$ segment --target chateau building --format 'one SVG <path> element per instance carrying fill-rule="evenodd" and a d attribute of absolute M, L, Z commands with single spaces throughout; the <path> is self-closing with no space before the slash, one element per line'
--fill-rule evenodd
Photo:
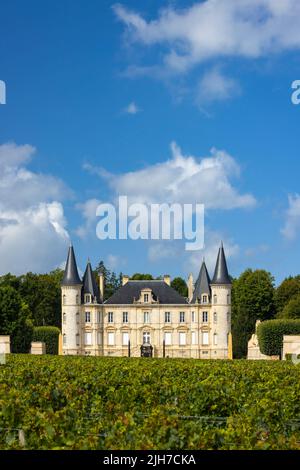
<path fill-rule="evenodd" d="M 223 244 L 218 253 L 214 274 L 211 281 L 204 260 L 200 269 L 199 275 L 194 285 L 192 274 L 188 280 L 188 299 L 182 296 L 171 287 L 170 276 L 164 276 L 163 280 L 140 281 L 130 280 L 128 276 L 123 276 L 122 285 L 109 299 L 103 301 L 104 287 L 103 275 L 96 281 L 89 260 L 82 280 L 79 276 L 73 247 L 70 246 L 64 275 L 61 288 L 62 292 L 62 321 L 63 355 L 129 356 L 153 355 L 153 357 L 189 357 L 205 359 L 226 359 L 228 355 L 228 340 L 231 329 L 231 282 L 228 272 Z"/>

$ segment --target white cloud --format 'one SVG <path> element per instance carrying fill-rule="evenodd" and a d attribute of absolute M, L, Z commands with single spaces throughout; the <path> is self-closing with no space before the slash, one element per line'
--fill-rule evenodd
<path fill-rule="evenodd" d="M 197 64 L 202 64 L 208 60 L 226 57 L 234 57 L 253 58 L 266 57 L 274 53 L 300 48 L 300 31 L 299 27 L 300 7 L 300 0 L 207 0 L 202 2 L 198 2 L 184 9 L 177 9 L 171 6 L 160 10 L 157 18 L 147 21 L 139 14 L 120 4 L 114 5 L 113 9 L 118 19 L 123 22 L 126 27 L 126 40 L 130 43 L 138 43 L 148 46 L 152 46 L 158 44 L 163 45 L 166 51 L 163 56 L 161 66 L 170 73 L 184 73 Z"/>
<path fill-rule="evenodd" d="M 125 113 L 133 115 L 138 114 L 136 113 L 140 112 L 140 108 L 134 103 L 136 102 L 132 102 L 128 104 L 128 105 L 124 110 Z"/>
<path fill-rule="evenodd" d="M 92 230 L 96 231 L 96 210 L 101 201 L 97 199 L 93 198 L 88 200 L 83 203 L 79 203 L 74 207 L 80 211 L 82 216 L 84 220 L 84 223 L 78 227 L 75 232 L 77 236 L 83 239 L 87 237 Z"/>
<path fill-rule="evenodd" d="M 122 267 L 126 265 L 126 260 L 122 255 L 122 257 L 118 255 L 112 254 L 108 254 L 106 259 L 106 263 L 109 269 L 112 270 L 117 270 L 119 271 Z"/>
<path fill-rule="evenodd" d="M 236 96 L 240 94 L 240 87 L 239 83 L 235 80 L 222 74 L 218 68 L 214 68 L 204 74 L 199 83 L 197 91 L 196 102 L 201 106 L 210 103 L 214 101 L 223 101 L 231 98 Z"/>
<path fill-rule="evenodd" d="M 23 145 L 19 146 L 13 143 L 0 145 L 0 273 L 10 272 L 20 274 L 30 270 L 40 272 L 52 269 L 59 264 L 65 255 L 66 243 L 68 237 L 62 205 L 60 201 L 71 194 L 62 181 L 50 175 L 40 174 L 28 170 L 26 166 L 31 160 L 35 152 L 35 148 L 29 145 Z"/>
<path fill-rule="evenodd" d="M 212 149 L 210 156 L 201 158 L 184 154 L 174 141 L 171 145 L 172 158 L 161 163 L 149 166 L 143 169 L 117 175 L 108 173 L 100 169 L 93 169 L 89 166 L 89 171 L 93 171 L 106 179 L 108 184 L 116 195 L 127 195 L 130 202 L 159 203 L 192 203 L 205 204 L 205 209 L 229 209 L 253 207 L 257 202 L 252 194 L 240 194 L 231 182 L 234 177 L 239 177 L 240 169 L 234 158 L 224 151 Z"/>
<path fill-rule="evenodd" d="M 288 200 L 289 206 L 285 213 L 285 224 L 281 231 L 284 237 L 289 240 L 293 240 L 297 238 L 300 228 L 300 197 L 299 193 L 294 195 L 289 195 Z"/>

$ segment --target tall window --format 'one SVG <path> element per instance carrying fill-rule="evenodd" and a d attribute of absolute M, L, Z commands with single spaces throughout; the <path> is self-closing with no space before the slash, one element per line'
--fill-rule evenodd
<path fill-rule="evenodd" d="M 217 302 L 217 296 L 215 293 L 213 297 L 214 304 L 218 303 Z"/>
<path fill-rule="evenodd" d="M 150 323 L 150 313 L 148 312 L 144 312 L 144 323 Z"/>
<path fill-rule="evenodd" d="M 143 344 L 150 344 L 150 332 L 143 332 Z"/>
<path fill-rule="evenodd" d="M 208 312 L 202 312 L 202 322 L 207 323 L 208 321 Z"/>
<path fill-rule="evenodd" d="M 108 323 L 113 323 L 113 312 L 108 312 Z"/>
<path fill-rule="evenodd" d="M 202 332 L 202 345 L 209 345 L 209 333 L 207 332 Z"/>
<path fill-rule="evenodd" d="M 63 322 L 65 325 L 66 321 L 66 313 L 63 313 Z"/>
<path fill-rule="evenodd" d="M 79 295 L 76 295 L 76 305 L 79 305 Z"/>
<path fill-rule="evenodd" d="M 109 332 L 108 335 L 108 345 L 110 346 L 114 346 L 115 342 L 115 336 L 114 332 Z"/>
<path fill-rule="evenodd" d="M 214 312 L 213 317 L 214 324 L 215 323 L 217 323 L 217 312 Z"/>
<path fill-rule="evenodd" d="M 80 320 L 80 316 L 78 311 L 76 314 L 76 323 L 79 324 Z"/>
<path fill-rule="evenodd" d="M 66 305 L 66 295 L 63 295 L 62 300 L 63 305 Z"/>
<path fill-rule="evenodd" d="M 88 332 L 86 332 L 85 335 L 85 345 L 92 345 L 92 333 Z"/>
<path fill-rule="evenodd" d="M 207 302 L 208 304 L 208 296 L 207 295 L 203 295 L 202 299 L 202 303 L 206 304 Z"/>
<path fill-rule="evenodd" d="M 231 317 L 230 312 L 227 312 L 227 323 L 230 323 L 231 321 Z"/>
<path fill-rule="evenodd" d="M 171 316 L 170 312 L 165 312 L 165 323 L 170 323 L 171 321 Z"/>
<path fill-rule="evenodd" d="M 85 303 L 91 303 L 91 295 L 89 294 L 85 294 L 84 299 Z"/>
<path fill-rule="evenodd" d="M 195 322 L 195 313 L 196 312 L 192 311 L 191 320 L 193 322 Z"/>
<path fill-rule="evenodd" d="M 79 346 L 80 344 L 80 337 L 78 333 L 76 335 L 76 346 Z"/>
<path fill-rule="evenodd" d="M 184 323 L 185 321 L 185 312 L 180 312 L 179 319 L 180 323 Z"/>
<path fill-rule="evenodd" d="M 97 336 L 98 344 L 98 345 L 102 345 L 102 333 L 100 332 L 99 331 Z"/>
<path fill-rule="evenodd" d="M 129 340 L 129 334 L 128 332 L 124 332 L 122 336 L 122 345 L 124 346 L 128 346 Z"/>
<path fill-rule="evenodd" d="M 230 305 L 230 296 L 228 293 L 227 298 L 227 304 Z"/>
<path fill-rule="evenodd" d="M 85 321 L 86 323 L 90 323 L 91 321 L 91 313 L 89 312 L 85 312 Z"/>
<path fill-rule="evenodd" d="M 218 337 L 217 333 L 214 333 L 213 338 L 213 344 L 216 345 L 218 344 Z"/>
<path fill-rule="evenodd" d="M 128 312 L 123 312 L 123 323 L 128 323 Z"/>
<path fill-rule="evenodd" d="M 192 345 L 196 345 L 197 344 L 196 341 L 196 333 L 197 332 L 193 331 L 191 333 L 191 341 Z"/>
<path fill-rule="evenodd" d="M 179 332 L 179 345 L 181 346 L 185 346 L 186 344 L 186 333 L 184 332 Z"/>
<path fill-rule="evenodd" d="M 172 344 L 172 333 L 170 332 L 165 332 L 164 338 L 165 342 L 165 345 L 168 346 Z"/>
<path fill-rule="evenodd" d="M 66 345 L 66 334 L 63 334 L 63 345 Z"/>
<path fill-rule="evenodd" d="M 149 300 L 149 294 L 144 294 L 144 302 L 148 302 Z"/>

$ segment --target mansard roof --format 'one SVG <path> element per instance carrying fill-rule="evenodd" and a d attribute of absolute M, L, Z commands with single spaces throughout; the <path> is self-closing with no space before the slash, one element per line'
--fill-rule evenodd
<path fill-rule="evenodd" d="M 211 295 L 210 294 L 210 279 L 205 262 L 203 260 L 199 274 L 199 275 L 196 282 L 192 300 L 191 303 L 195 303 L 198 298 L 201 302 L 201 299 L 203 294 Z"/>
<path fill-rule="evenodd" d="M 153 294 L 154 299 L 160 304 L 188 304 L 187 300 L 165 282 L 162 280 L 145 280 L 141 281 L 137 280 L 138 281 L 129 281 L 123 286 L 119 289 L 107 300 L 106 300 L 105 304 L 132 304 L 140 298 L 142 289 L 151 289 Z M 145 304 L 146 306 L 149 304 Z"/>
<path fill-rule="evenodd" d="M 99 304 L 100 302 L 100 295 L 99 288 L 94 275 L 92 269 L 90 261 L 88 261 L 86 269 L 83 278 L 83 295 L 86 294 L 91 294 L 94 300 L 94 298 L 96 298 Z"/>
<path fill-rule="evenodd" d="M 211 282 L 211 284 L 231 284 L 231 281 L 228 272 L 226 260 L 223 245 L 222 243 L 218 253 L 218 255 L 215 270 L 213 278 Z"/>
<path fill-rule="evenodd" d="M 64 274 L 63 279 L 61 285 L 63 286 L 67 286 L 79 285 L 83 284 L 79 276 L 73 247 L 71 244 L 68 251 L 68 255 Z"/>

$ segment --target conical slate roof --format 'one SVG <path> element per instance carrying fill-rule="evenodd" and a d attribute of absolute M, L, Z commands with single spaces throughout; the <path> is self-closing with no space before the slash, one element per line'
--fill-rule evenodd
<path fill-rule="evenodd" d="M 93 299 L 96 297 L 98 303 L 100 303 L 100 297 L 99 288 L 96 282 L 95 276 L 94 276 L 91 265 L 90 261 L 88 261 L 86 269 L 83 278 L 83 294 L 91 294 Z"/>
<path fill-rule="evenodd" d="M 199 274 L 198 278 L 196 282 L 192 300 L 191 303 L 195 303 L 197 299 L 201 299 L 203 294 L 211 295 L 210 294 L 210 279 L 206 266 L 205 262 L 203 260 Z"/>
<path fill-rule="evenodd" d="M 64 274 L 63 279 L 61 285 L 64 286 L 70 286 L 83 284 L 82 283 L 78 274 L 77 266 L 74 251 L 72 244 L 69 248 L 67 260 Z"/>
<path fill-rule="evenodd" d="M 214 275 L 211 284 L 231 284 L 231 281 L 229 277 L 226 260 L 223 245 L 222 243 L 218 254 Z"/>

